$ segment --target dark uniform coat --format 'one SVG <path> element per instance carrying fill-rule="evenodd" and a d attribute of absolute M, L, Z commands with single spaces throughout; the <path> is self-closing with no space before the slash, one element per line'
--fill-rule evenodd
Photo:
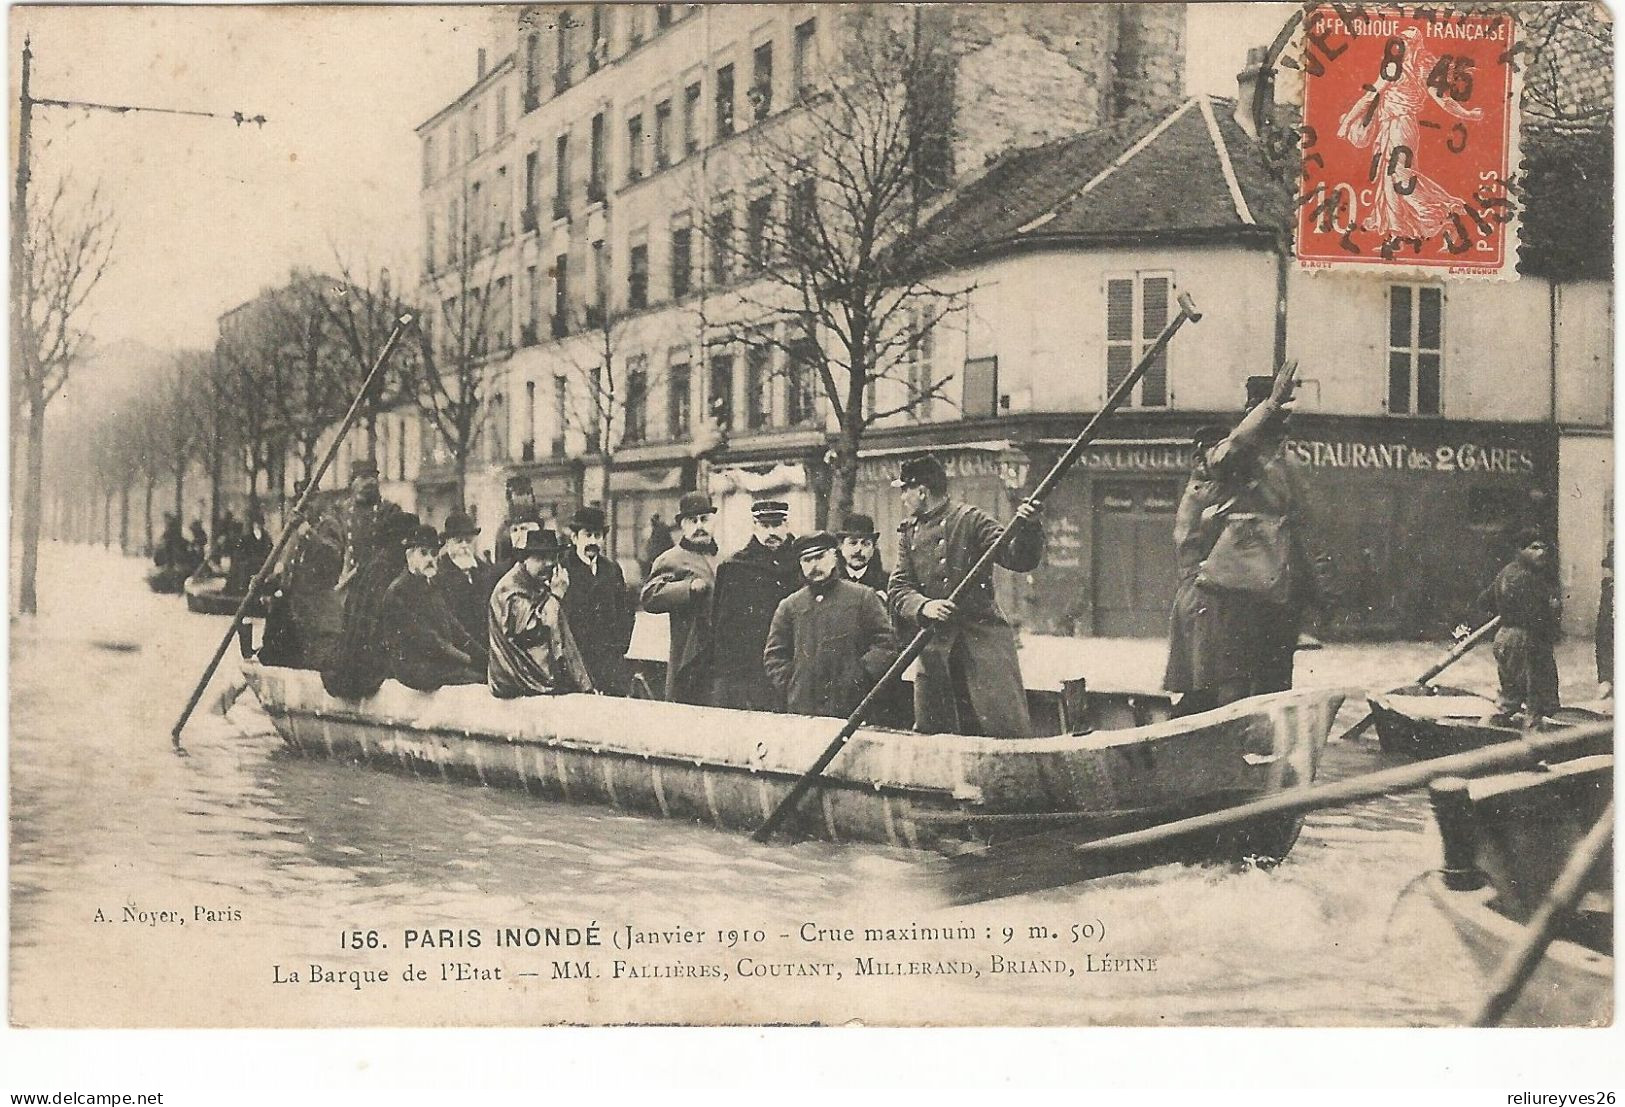
<path fill-rule="evenodd" d="M 404 551 L 398 546 L 382 544 L 350 582 L 344 591 L 342 628 L 331 655 L 323 660 L 322 677 L 324 688 L 332 695 L 347 699 L 360 699 L 373 695 L 390 674 L 391 656 L 383 619 L 385 597 L 390 586 L 404 568 Z"/>
<path fill-rule="evenodd" d="M 780 603 L 774 614 L 764 651 L 763 666 L 792 714 L 847 717 L 897 656 L 890 618 L 883 602 L 873 590 L 839 577 L 820 585 L 809 584 Z"/>
<path fill-rule="evenodd" d="M 444 685 L 484 683 L 487 671 L 470 649 L 471 640 L 430 580 L 409 570 L 400 574 L 389 587 L 384 598 L 383 631 L 389 649 L 390 674 L 404 686 L 429 692 Z"/>
<path fill-rule="evenodd" d="M 576 645 L 558 598 L 520 562 L 508 571 L 493 589 L 489 604 L 489 644 L 488 681 L 492 694 L 500 698 L 593 691 L 594 687 Z"/>
<path fill-rule="evenodd" d="M 1559 681 L 1553 649 L 1560 633 L 1561 603 L 1557 582 L 1549 571 L 1525 564 L 1521 559 L 1513 559 L 1500 572 L 1481 598 L 1481 606 L 1502 618 L 1493 645 L 1500 685 L 1500 706 L 1508 714 L 1527 707 L 1532 716 L 1549 716 L 1559 705 Z"/>
<path fill-rule="evenodd" d="M 565 557 L 564 564 L 569 574 L 570 584 L 562 602 L 573 634 L 596 690 L 611 695 L 626 695 L 628 678 L 625 658 L 633 631 L 634 611 L 622 570 L 614 560 L 602 554 L 596 560 L 596 572 L 572 549 Z"/>
<path fill-rule="evenodd" d="M 670 634 L 666 678 L 666 699 L 676 702 L 702 705 L 709 701 L 712 673 L 712 636 L 711 603 L 716 571 L 713 557 L 680 544 L 658 556 L 640 593 L 640 605 L 646 612 L 669 615 Z"/>
<path fill-rule="evenodd" d="M 352 499 L 330 518 L 330 525 L 336 525 L 338 532 L 338 546 L 343 552 L 340 582 L 346 581 L 368 563 L 378 544 L 378 535 L 386 517 L 400 513 L 402 509 L 391 501 L 383 500 L 371 505 L 366 505 Z"/>
<path fill-rule="evenodd" d="M 483 670 L 488 656 L 488 606 L 490 595 L 499 576 L 492 563 L 477 557 L 474 567 L 464 570 L 443 553 L 437 559 L 436 572 L 432 582 L 433 589 L 440 597 L 451 614 L 464 630 L 477 663 Z"/>
<path fill-rule="evenodd" d="M 746 710 L 781 711 L 783 699 L 763 668 L 763 654 L 774 613 L 782 601 L 799 588 L 802 578 L 789 538 L 777 551 L 768 550 L 754 536 L 749 543 L 718 566 L 712 612 L 715 657 L 711 703 L 717 706 Z"/>
<path fill-rule="evenodd" d="M 933 631 L 923 651 L 914 690 L 915 730 L 926 733 L 958 733 L 1008 737 L 1029 737 L 1032 731 L 1013 631 L 996 603 L 991 576 L 987 574 L 966 591 L 951 622 Z M 922 517 L 905 520 L 899 527 L 899 561 L 890 578 L 890 609 L 902 629 L 916 631 L 924 625 L 919 613 L 929 599 L 947 599 L 960 579 L 1000 534 L 1000 523 L 976 507 L 951 500 Z M 996 563 L 1015 572 L 1030 572 L 1042 559 L 1044 535 L 1036 520 L 1021 528 L 1003 549 Z"/>

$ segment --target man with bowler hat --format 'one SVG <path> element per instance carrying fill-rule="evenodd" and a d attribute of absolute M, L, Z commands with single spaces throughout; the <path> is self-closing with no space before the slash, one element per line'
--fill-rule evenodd
<path fill-rule="evenodd" d="M 793 549 L 806 584 L 778 605 L 771 622 L 763 657 L 764 668 L 791 713 L 846 718 L 890 665 L 897 653 L 888 612 L 880 597 L 871 589 L 845 578 L 836 538 L 822 530 L 796 540 Z"/>
<path fill-rule="evenodd" d="M 1006 737 L 1029 737 L 1032 730 L 1013 631 L 995 600 L 991 571 L 974 581 L 956 603 L 947 598 L 984 551 L 998 541 L 1003 529 L 996 520 L 976 507 L 949 498 L 947 473 L 937 457 L 925 455 L 904 460 L 894 486 L 900 488 L 906 517 L 899 527 L 899 558 L 890 580 L 891 613 L 905 629 L 931 628 L 914 685 L 915 730 L 925 733 L 956 733 Z M 1013 535 L 1001 548 L 995 563 L 1014 572 L 1031 572 L 1041 562 L 1044 538 L 1035 507 L 1023 502 L 1011 524 Z"/>
<path fill-rule="evenodd" d="M 489 646 L 488 683 L 493 694 L 499 698 L 595 691 L 562 608 L 570 577 L 560 562 L 568 547 L 550 527 L 519 530 L 515 536 L 516 563 L 495 586 L 489 602 Z"/>
<path fill-rule="evenodd" d="M 477 654 L 472 638 L 450 610 L 442 594 L 433 586 L 442 539 L 432 526 L 421 525 L 402 540 L 407 564 L 389 587 L 384 598 L 383 630 L 389 647 L 390 673 L 400 683 L 420 691 L 432 691 L 445 685 L 480 684 L 486 680 L 483 654 Z"/>
<path fill-rule="evenodd" d="M 712 634 L 711 601 L 715 583 L 717 547 L 713 534 L 717 507 L 706 492 L 694 491 L 682 495 L 676 518 L 682 534 L 680 542 L 657 557 L 639 596 L 643 611 L 669 615 L 670 634 L 666 678 L 666 698 L 677 703 L 707 704 L 712 684 Z"/>
<path fill-rule="evenodd" d="M 865 514 L 848 513 L 838 534 L 843 571 L 847 579 L 873 590 L 884 605 L 888 603 L 889 577 L 881 562 L 878 546 L 879 532 L 872 517 Z M 868 721 L 877 726 L 907 730 L 913 723 L 912 695 L 907 684 L 898 679 L 888 684 L 868 714 Z M 893 625 L 894 636 L 901 638 L 904 632 Z"/>
<path fill-rule="evenodd" d="M 504 522 L 496 537 L 494 556 L 494 565 L 499 574 L 505 573 L 516 561 L 515 545 L 517 534 L 521 529 L 539 527 L 542 523 L 534 496 L 533 486 L 529 478 L 519 474 L 507 478 L 505 492 L 508 508 Z"/>
<path fill-rule="evenodd" d="M 712 612 L 715 662 L 711 703 L 717 706 L 745 710 L 780 711 L 783 699 L 763 667 L 763 653 L 773 616 L 779 604 L 800 586 L 801 579 L 788 526 L 788 503 L 780 499 L 761 498 L 752 503 L 753 532 L 750 541 L 718 566 Z"/>
<path fill-rule="evenodd" d="M 472 646 L 474 659 L 483 671 L 488 655 L 488 601 L 497 578 L 493 564 L 478 555 L 473 544 L 481 529 L 465 511 L 453 510 L 446 518 L 441 546 L 432 580 L 433 588 L 467 635 Z"/>
<path fill-rule="evenodd" d="M 631 640 L 634 612 L 621 567 L 603 552 L 608 520 L 600 507 L 589 505 L 577 509 L 569 524 L 572 547 L 563 562 L 571 582 L 564 599 L 565 612 L 595 689 L 607 695 L 625 695 L 628 683 L 625 656 Z"/>

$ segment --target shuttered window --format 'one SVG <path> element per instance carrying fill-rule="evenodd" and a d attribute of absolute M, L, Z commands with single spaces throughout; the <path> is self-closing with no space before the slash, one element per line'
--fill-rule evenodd
<path fill-rule="evenodd" d="M 1138 360 L 1146 355 L 1169 320 L 1173 280 L 1169 273 L 1141 272 L 1109 277 L 1106 282 L 1106 383 L 1108 396 L 1129 376 Z M 1170 398 L 1166 349 L 1161 351 L 1125 402 L 1130 405 L 1149 407 L 1167 407 Z"/>

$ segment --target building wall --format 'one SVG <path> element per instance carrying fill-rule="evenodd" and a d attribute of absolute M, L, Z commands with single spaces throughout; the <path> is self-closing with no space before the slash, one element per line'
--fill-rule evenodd
<path fill-rule="evenodd" d="M 1588 634 L 1593 631 L 1598 610 L 1602 560 L 1615 533 L 1614 454 L 1612 435 L 1600 433 L 1569 433 L 1559 439 L 1558 535 L 1559 572 L 1563 589 L 1564 609 L 1563 628 L 1569 634 Z"/>
<path fill-rule="evenodd" d="M 1600 281 L 1582 281 L 1555 285 L 1554 337 L 1555 343 L 1557 421 L 1566 427 L 1611 428 L 1613 403 L 1613 305 L 1611 284 Z"/>

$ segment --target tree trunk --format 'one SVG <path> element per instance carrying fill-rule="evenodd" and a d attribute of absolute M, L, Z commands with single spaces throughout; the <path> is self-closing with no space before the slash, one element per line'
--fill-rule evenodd
<path fill-rule="evenodd" d="M 126 479 L 120 488 L 120 549 L 122 554 L 129 554 L 129 483 Z"/>
<path fill-rule="evenodd" d="M 211 538 L 220 513 L 221 488 L 223 475 L 224 452 L 217 435 L 211 446 L 209 476 L 210 482 L 209 516 L 205 523 Z"/>
<path fill-rule="evenodd" d="M 155 477 L 150 474 L 146 477 L 144 502 L 145 508 L 144 555 L 150 557 L 154 551 L 152 514 L 156 483 Z"/>
<path fill-rule="evenodd" d="M 466 447 L 455 452 L 455 498 L 454 509 L 461 511 L 466 511 L 466 486 L 468 458 L 468 451 Z"/>
<path fill-rule="evenodd" d="M 23 521 L 23 545 L 20 570 L 19 610 L 25 614 L 36 614 L 38 609 L 37 578 L 42 506 L 45 403 L 43 397 L 33 397 L 30 401 Z"/>
<path fill-rule="evenodd" d="M 821 524 L 827 529 L 831 526 L 839 526 L 851 511 L 854 503 L 858 464 L 861 427 L 861 411 L 857 419 L 849 418 L 843 427 L 834 451 L 827 519 Z"/>
<path fill-rule="evenodd" d="M 175 470 L 174 493 L 174 508 L 177 518 L 182 524 L 184 529 L 185 516 L 184 507 L 184 494 L 185 464 Z"/>

